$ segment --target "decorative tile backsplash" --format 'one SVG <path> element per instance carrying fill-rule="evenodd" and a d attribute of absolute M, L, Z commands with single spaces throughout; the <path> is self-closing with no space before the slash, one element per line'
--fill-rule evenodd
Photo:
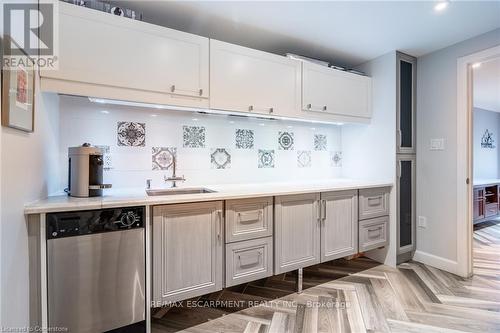
<path fill-rule="evenodd" d="M 275 166 L 275 151 L 273 150 L 267 150 L 259 149 L 258 152 L 258 168 L 274 168 Z"/>
<path fill-rule="evenodd" d="M 145 147 L 146 133 L 145 123 L 133 122 L 126 122 L 122 121 L 118 122 L 117 129 L 117 141 L 119 146 L 138 146 Z"/>
<path fill-rule="evenodd" d="M 298 151 L 297 152 L 297 163 L 298 167 L 303 168 L 307 167 L 311 167 L 311 151 L 304 151 L 300 150 Z"/>
<path fill-rule="evenodd" d="M 230 168 L 231 162 L 231 156 L 229 151 L 224 148 L 216 148 L 211 150 L 211 164 L 212 168 L 217 169 L 226 169 Z"/>
<path fill-rule="evenodd" d="M 319 151 L 326 151 L 327 149 L 327 136 L 323 134 L 315 134 L 314 137 L 314 150 Z"/>
<path fill-rule="evenodd" d="M 113 183 L 113 188 L 132 187 L 144 187 L 146 179 L 153 179 L 153 187 L 169 186 L 163 182 L 164 175 L 171 176 L 173 157 L 177 157 L 177 174 L 186 176 L 183 186 L 208 185 L 218 183 L 244 183 L 318 179 L 341 177 L 341 126 L 300 123 L 287 121 L 200 114 L 195 113 L 98 104 L 79 97 L 60 96 L 61 124 L 60 158 L 63 172 L 60 179 L 61 188 L 67 187 L 67 151 L 69 146 L 77 146 L 85 142 L 106 147 L 104 157 L 106 169 L 104 174 L 105 182 Z"/>
<path fill-rule="evenodd" d="M 279 149 L 284 150 L 293 150 L 294 148 L 294 133 L 292 132 L 280 132 L 282 131 L 278 132 L 278 139 Z"/>
<path fill-rule="evenodd" d="M 254 147 L 254 132 L 253 130 L 243 129 L 236 129 L 235 134 L 235 144 L 236 148 L 241 149 L 253 149 Z"/>
<path fill-rule="evenodd" d="M 183 147 L 194 148 L 205 148 L 205 131 L 206 133 L 205 127 L 201 126 L 183 126 Z"/>
<path fill-rule="evenodd" d="M 152 170 L 166 170 L 170 169 L 173 165 L 174 159 L 176 156 L 176 148 L 172 147 L 152 147 Z"/>

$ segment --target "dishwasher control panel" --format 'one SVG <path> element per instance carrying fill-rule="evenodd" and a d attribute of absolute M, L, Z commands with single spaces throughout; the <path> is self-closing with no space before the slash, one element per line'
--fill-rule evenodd
<path fill-rule="evenodd" d="M 75 236 L 139 228 L 144 228 L 145 218 L 145 207 L 127 207 L 125 208 L 118 208 L 82 211 L 55 213 L 46 214 L 46 223 L 47 239 L 52 239 Z"/>

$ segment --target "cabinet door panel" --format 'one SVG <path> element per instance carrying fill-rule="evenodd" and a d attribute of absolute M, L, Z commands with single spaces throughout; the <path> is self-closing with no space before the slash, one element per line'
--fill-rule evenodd
<path fill-rule="evenodd" d="M 290 112 L 295 112 L 300 106 L 300 62 L 285 57 L 215 40 L 210 40 L 210 77 L 211 93 L 210 104 L 211 108 L 266 114 L 286 115 Z"/>
<path fill-rule="evenodd" d="M 296 195 L 276 197 L 275 206 L 275 275 L 319 263 L 320 259 L 320 245 L 319 194 L 306 194 L 302 195 Z"/>
<path fill-rule="evenodd" d="M 323 262 L 336 259 L 357 253 L 358 249 L 358 198 L 357 191 L 343 191 L 339 192 L 321 193 L 323 209 L 322 218 L 323 220 L 321 234 L 321 261 Z"/>
<path fill-rule="evenodd" d="M 415 112 L 416 104 L 416 58 L 410 56 L 399 52 L 397 54 L 397 84 L 398 88 L 397 93 L 397 138 L 398 136 L 397 149 L 398 153 L 416 153 L 415 144 L 416 137 L 415 134 L 415 122 L 416 116 Z"/>
<path fill-rule="evenodd" d="M 40 72 L 42 77 L 139 90 L 207 98 L 209 94 L 208 64 L 209 60 L 209 43 L 207 38 L 116 16 L 89 9 L 63 3 L 59 3 L 61 15 L 59 17 L 59 70 L 49 70 Z"/>
<path fill-rule="evenodd" d="M 303 96 L 302 103 L 302 109 L 306 111 L 319 112 L 323 113 L 365 118 L 370 118 L 372 113 L 371 102 L 372 95 L 371 78 L 333 69 L 315 64 L 303 62 L 303 71 L 302 92 Z"/>
<path fill-rule="evenodd" d="M 184 204 L 157 206 L 153 208 L 153 301 L 158 302 L 167 302 L 180 300 L 219 290 L 222 288 L 223 215 L 222 214 L 222 202 L 205 202 L 207 203 Z"/>
<path fill-rule="evenodd" d="M 398 227 L 398 254 L 400 254 L 414 251 L 415 247 L 415 174 L 415 156 L 408 155 L 410 156 L 398 156 L 398 163 L 397 200 L 398 207 L 397 211 Z"/>

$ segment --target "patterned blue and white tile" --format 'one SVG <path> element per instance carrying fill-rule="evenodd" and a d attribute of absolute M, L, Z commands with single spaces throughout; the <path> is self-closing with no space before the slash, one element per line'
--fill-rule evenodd
<path fill-rule="evenodd" d="M 300 151 L 297 151 L 297 165 L 300 169 L 301 168 L 311 167 L 311 151 L 302 150 L 298 150 Z"/>
<path fill-rule="evenodd" d="M 121 121 L 117 123 L 117 142 L 118 146 L 125 146 L 144 147 L 146 143 L 146 124 L 138 122 L 125 122 Z"/>
<path fill-rule="evenodd" d="M 96 147 L 101 149 L 103 153 L 103 164 L 104 162 L 103 169 L 106 171 L 113 169 L 112 157 L 110 147 L 109 145 L 96 145 Z"/>
<path fill-rule="evenodd" d="M 258 152 L 258 168 L 274 168 L 275 166 L 275 152 L 276 151 L 272 150 L 259 149 Z"/>
<path fill-rule="evenodd" d="M 294 148 L 294 134 L 293 132 L 283 131 L 279 131 L 278 134 L 278 148 L 281 150 L 293 150 Z"/>
<path fill-rule="evenodd" d="M 224 148 L 212 148 L 210 157 L 211 161 L 211 168 L 214 169 L 229 169 L 231 166 L 231 155 L 229 150 Z"/>
<path fill-rule="evenodd" d="M 166 170 L 171 169 L 173 165 L 174 159 L 177 155 L 177 149 L 174 147 L 152 147 L 152 170 Z"/>
<path fill-rule="evenodd" d="M 330 152 L 331 162 L 331 166 L 334 167 L 342 167 L 342 152 L 340 151 L 333 151 L 335 152 Z"/>
<path fill-rule="evenodd" d="M 235 134 L 235 145 L 237 149 L 253 149 L 254 147 L 254 132 L 253 130 L 243 129 L 236 129 Z"/>
<path fill-rule="evenodd" d="M 206 139 L 206 130 L 204 126 L 183 126 L 183 148 L 204 148 Z"/>
<path fill-rule="evenodd" d="M 327 136 L 323 134 L 314 134 L 314 150 L 317 151 L 326 151 L 327 149 Z"/>

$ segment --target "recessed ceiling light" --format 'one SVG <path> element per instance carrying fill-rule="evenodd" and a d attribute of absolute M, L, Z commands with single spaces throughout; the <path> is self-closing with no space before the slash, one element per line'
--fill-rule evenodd
<path fill-rule="evenodd" d="M 259 126 L 265 126 L 265 124 L 263 123 L 259 123 Z"/>
<path fill-rule="evenodd" d="M 159 115 L 155 114 L 151 114 L 151 117 L 157 117 Z"/>
<path fill-rule="evenodd" d="M 472 68 L 475 69 L 479 68 L 480 66 L 481 68 L 481 63 L 480 62 L 472 64 Z"/>
<path fill-rule="evenodd" d="M 436 5 L 435 3 L 434 9 L 436 12 L 440 12 L 444 10 L 448 7 L 449 1 L 439 1 Z"/>
<path fill-rule="evenodd" d="M 101 113 L 105 114 L 109 114 L 109 111 L 105 110 L 102 110 Z"/>

